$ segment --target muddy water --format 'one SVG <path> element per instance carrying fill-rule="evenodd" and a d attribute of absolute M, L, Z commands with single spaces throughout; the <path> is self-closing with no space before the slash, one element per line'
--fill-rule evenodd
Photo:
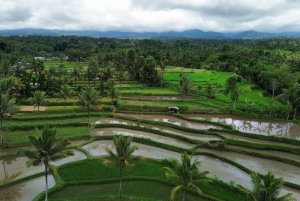
<path fill-rule="evenodd" d="M 247 137 L 238 135 L 231 134 L 227 133 L 217 132 L 218 133 L 225 136 L 226 137 L 240 140 L 252 142 L 257 143 L 275 144 L 277 145 L 286 146 L 290 147 L 299 148 L 299 145 L 294 145 L 282 142 L 278 142 L 272 141 L 263 140 L 252 138 Z"/>
<path fill-rule="evenodd" d="M 0 158 L 0 184 L 6 183 L 11 181 L 35 174 L 44 171 L 44 167 L 43 165 L 39 166 L 32 166 L 28 168 L 26 165 L 26 161 L 28 161 L 28 157 L 10 156 L 8 157 L 4 157 Z M 52 163 L 50 163 L 57 166 L 62 164 L 65 163 L 82 159 L 86 158 L 86 156 L 81 152 L 76 150 L 72 150 L 74 151 L 74 156 L 71 156 Z"/>
<path fill-rule="evenodd" d="M 287 164 L 281 162 L 275 161 L 269 159 L 261 158 L 244 154 L 237 153 L 224 151 L 214 150 L 209 149 L 201 148 L 201 151 L 205 151 L 214 153 L 235 161 L 240 164 L 256 172 L 263 173 L 261 174 L 266 174 L 269 170 L 274 173 L 277 177 L 281 177 L 286 181 L 288 181 L 292 183 L 299 184 L 300 182 L 300 169 L 298 166 Z"/>
<path fill-rule="evenodd" d="M 286 152 L 279 151 L 267 150 L 263 150 L 255 149 L 244 147 L 233 145 L 226 145 L 227 147 L 234 148 L 242 149 L 256 152 L 263 153 L 275 156 L 288 158 L 291 159 L 296 160 L 300 162 L 300 156 L 299 154 L 295 154 Z"/>
<path fill-rule="evenodd" d="M 126 113 L 126 114 L 121 113 L 117 113 L 115 114 L 121 115 L 130 116 L 138 118 L 142 118 L 149 119 L 151 120 L 164 122 L 174 124 L 180 126 L 191 128 L 204 130 L 206 129 L 213 128 L 217 129 L 221 129 L 223 128 L 215 125 L 205 123 L 193 122 L 175 117 L 174 116 L 164 115 L 155 115 L 137 114 L 130 114 Z"/>
<path fill-rule="evenodd" d="M 232 125 L 234 128 L 243 132 L 258 134 L 265 135 L 269 136 L 272 135 L 283 137 L 289 137 L 294 138 L 300 140 L 300 125 L 285 121 L 276 121 L 254 118 L 241 116 L 231 115 L 206 114 L 185 114 L 185 118 L 207 119 L 213 122 L 220 122 L 226 124 Z"/>
<path fill-rule="evenodd" d="M 133 130 L 121 128 L 101 128 L 99 129 L 93 129 L 91 133 L 93 135 L 119 135 L 132 136 L 148 138 L 154 141 L 161 142 L 161 143 L 170 144 L 174 146 L 186 148 L 191 148 L 197 145 L 189 143 L 179 140 L 172 138 L 146 132 Z"/>
<path fill-rule="evenodd" d="M 45 177 L 39 177 L 34 179 L 23 182 L 4 188 L 0 188 L 0 200 L 4 200 L 15 201 L 13 200 L 31 201 L 39 194 L 44 191 L 45 191 Z M 52 187 L 56 184 L 52 175 L 48 175 L 48 189 Z"/>
<path fill-rule="evenodd" d="M 216 177 L 227 182 L 231 181 L 231 180 L 235 182 L 243 185 L 246 187 L 250 187 L 251 180 L 249 175 L 243 171 L 230 164 L 221 161 L 212 157 L 199 155 L 199 160 L 202 161 L 200 168 L 201 171 L 206 171 L 206 170 L 210 171 L 210 177 Z M 160 148 L 142 144 L 138 143 L 132 143 L 132 145 L 137 145 L 139 149 L 133 155 L 141 155 L 147 157 L 159 159 L 170 158 L 175 158 L 180 160 L 180 153 L 174 152 Z M 109 140 L 103 140 L 99 141 L 95 141 L 82 147 L 91 153 L 91 155 L 95 156 L 108 155 L 104 148 L 105 146 L 111 149 L 115 149 L 114 148 L 113 142 Z"/>
<path fill-rule="evenodd" d="M 140 123 L 141 128 L 142 127 L 145 127 L 153 129 L 158 130 L 172 134 L 181 135 L 189 138 L 194 139 L 205 141 L 216 140 L 221 140 L 221 138 L 215 136 L 202 134 L 192 133 L 179 130 L 167 127 L 168 126 L 163 126 L 145 123 Z M 136 125 L 137 122 L 133 121 L 120 119 L 114 118 L 104 118 L 97 121 L 95 122 L 98 124 L 104 123 L 107 124 L 117 124 L 132 125 Z M 93 133 L 94 128 L 91 132 Z M 97 133 L 100 135 L 101 135 L 101 133 Z"/>

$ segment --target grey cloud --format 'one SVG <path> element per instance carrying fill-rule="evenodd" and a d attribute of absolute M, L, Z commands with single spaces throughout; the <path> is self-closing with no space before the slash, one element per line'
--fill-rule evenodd
<path fill-rule="evenodd" d="M 23 22 L 28 21 L 32 16 L 32 14 L 30 10 L 26 8 L 19 7 L 15 7 L 15 8 L 10 9 L 0 13 L 0 22 L 3 23 Z"/>

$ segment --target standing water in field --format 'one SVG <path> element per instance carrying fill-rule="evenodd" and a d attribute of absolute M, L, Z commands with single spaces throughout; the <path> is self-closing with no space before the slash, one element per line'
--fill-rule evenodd
<path fill-rule="evenodd" d="M 7 187 L 3 188 L 0 188 L 0 200 L 17 200 L 28 201 L 32 201 L 35 197 L 46 189 L 45 177 L 43 176 L 44 177 L 40 177 L 26 181 Z M 48 189 L 52 187 L 56 184 L 52 175 L 48 175 Z"/>
<path fill-rule="evenodd" d="M 280 121 L 261 119 L 241 116 L 233 115 L 208 114 L 185 114 L 185 118 L 206 119 L 213 122 L 218 122 L 230 125 L 236 129 L 242 132 L 257 134 L 271 136 L 269 135 L 274 135 L 280 137 L 287 137 L 294 138 L 300 140 L 300 125 L 285 121 Z"/>
<path fill-rule="evenodd" d="M 0 184 L 8 183 L 8 182 L 28 176 L 32 175 L 37 173 L 44 172 L 44 165 L 27 167 L 26 165 L 26 161 L 28 161 L 28 157 L 12 156 L 6 156 L 0 158 Z M 68 162 L 75 161 L 83 159 L 87 158 L 86 157 L 83 153 L 77 150 L 73 150 L 74 152 L 74 156 L 71 156 L 60 160 L 55 162 L 51 162 L 52 165 L 56 165 L 57 166 Z"/>
<path fill-rule="evenodd" d="M 139 114 L 125 114 L 123 115 L 125 116 L 130 116 L 138 118 L 143 118 L 151 120 L 156 121 L 164 122 L 174 124 L 180 126 L 196 129 L 204 130 L 212 128 L 217 129 L 222 129 L 222 127 L 207 123 L 195 122 L 190 121 L 182 119 L 179 118 L 174 116 L 168 115 L 157 115 Z M 124 114 L 119 114 L 117 115 L 122 115 Z"/>

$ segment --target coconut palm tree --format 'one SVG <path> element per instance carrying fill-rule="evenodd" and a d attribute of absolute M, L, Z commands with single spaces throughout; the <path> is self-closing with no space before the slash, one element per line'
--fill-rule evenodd
<path fill-rule="evenodd" d="M 62 84 L 64 85 L 61 85 L 61 87 L 59 91 L 59 95 L 62 97 L 57 100 L 58 102 L 60 99 L 64 99 L 64 110 L 66 110 L 65 105 L 66 101 L 70 95 L 72 95 L 74 92 L 70 86 L 66 84 Z"/>
<path fill-rule="evenodd" d="M 90 130 L 90 109 L 91 107 L 100 103 L 100 101 L 99 99 L 101 98 L 98 91 L 95 90 L 95 88 L 88 86 L 78 97 L 79 99 L 77 103 L 80 105 L 88 108 L 88 133 Z"/>
<path fill-rule="evenodd" d="M 288 113 L 287 118 L 288 120 L 291 111 L 294 110 L 294 114 L 293 117 L 295 120 L 297 112 L 297 108 L 299 107 L 300 103 L 300 85 L 298 84 L 296 84 L 287 89 L 284 89 L 282 94 L 280 94 L 275 98 L 282 103 L 287 105 L 288 107 Z"/>
<path fill-rule="evenodd" d="M 46 97 L 46 93 L 41 91 L 37 91 L 34 93 L 33 100 L 34 104 L 35 102 L 34 108 L 38 107 L 38 112 L 39 110 L 39 108 L 44 101 L 45 103 Z"/>
<path fill-rule="evenodd" d="M 246 189 L 242 186 L 241 185 L 237 185 L 237 186 L 240 190 L 242 192 L 249 196 L 253 201 L 293 201 L 297 200 L 291 195 L 293 194 L 289 193 L 283 196 L 279 197 L 279 193 L 284 183 L 282 179 L 283 178 L 275 178 L 275 177 L 273 173 L 269 171 L 266 175 L 261 176 L 254 172 L 251 174 L 252 182 L 253 189 L 251 190 Z"/>
<path fill-rule="evenodd" d="M 30 62 L 31 76 L 30 76 L 32 79 L 32 75 L 34 72 L 35 76 L 35 80 L 39 80 L 40 75 L 43 73 L 45 67 L 44 66 L 44 62 L 42 60 L 38 59 L 32 58 Z"/>
<path fill-rule="evenodd" d="M 48 172 L 48 168 L 51 168 L 50 162 L 59 160 L 68 156 L 74 155 L 73 151 L 67 150 L 66 151 L 66 147 L 71 143 L 66 139 L 60 140 L 56 139 L 56 128 L 50 128 L 46 125 L 43 129 L 41 134 L 38 132 L 39 136 L 29 136 L 29 140 L 34 149 L 27 148 L 19 149 L 18 154 L 27 156 L 29 160 L 25 163 L 28 167 L 33 166 L 38 166 L 43 164 L 45 167 L 46 191 L 45 200 L 48 201 L 48 177 L 47 179 Z"/>
<path fill-rule="evenodd" d="M 180 162 L 176 159 L 173 158 L 169 160 L 171 167 L 163 167 L 166 171 L 165 175 L 169 179 L 179 183 L 179 185 L 174 187 L 171 192 L 171 200 L 174 200 L 177 195 L 181 192 L 182 192 L 182 201 L 186 200 L 186 191 L 188 188 L 196 190 L 197 194 L 202 194 L 202 192 L 196 184 L 206 183 L 209 182 L 213 182 L 210 180 L 205 178 L 205 176 L 209 173 L 208 171 L 202 172 L 199 171 L 198 166 L 199 166 L 201 162 L 199 162 L 197 157 L 193 162 L 192 157 L 192 155 L 190 158 L 186 152 L 181 153 L 181 162 Z"/>
<path fill-rule="evenodd" d="M 12 69 L 12 66 L 9 61 L 10 60 L 4 59 L 0 62 L 0 73 L 6 78 L 7 75 L 9 75 Z"/>
<path fill-rule="evenodd" d="M 6 114 L 9 114 L 10 116 L 15 113 L 17 112 L 17 108 L 15 104 L 15 98 L 10 98 L 9 94 L 7 93 L 5 94 L 0 94 L 0 132 L 1 144 L 2 146 L 4 141 L 3 130 L 3 120 Z"/>
<path fill-rule="evenodd" d="M 105 159 L 104 164 L 109 164 L 114 165 L 120 168 L 120 177 L 119 194 L 119 198 L 122 199 L 122 177 L 123 169 L 126 167 L 130 167 L 130 163 L 131 161 L 139 159 L 140 158 L 136 156 L 132 156 L 135 150 L 139 150 L 137 146 L 130 146 L 132 141 L 132 138 L 128 136 L 118 135 L 120 136 L 114 136 L 114 140 L 113 138 L 116 153 L 114 153 L 111 149 L 107 148 L 106 149 L 106 150 L 109 155 L 111 160 L 106 160 Z"/>

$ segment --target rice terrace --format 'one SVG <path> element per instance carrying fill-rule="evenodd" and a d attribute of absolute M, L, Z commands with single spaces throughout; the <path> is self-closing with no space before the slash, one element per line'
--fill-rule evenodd
<path fill-rule="evenodd" d="M 58 54 L 59 50 L 53 52 L 40 50 L 35 54 L 42 58 L 25 57 L 12 64 L 14 53 L 1 55 L 1 94 L 0 200 L 49 200 L 53 201 L 70 200 L 136 200 L 151 201 L 188 200 L 195 201 L 300 200 L 300 118 L 298 108 L 300 104 L 299 73 L 295 70 L 300 48 L 291 50 L 289 45 L 293 42 L 299 45 L 299 39 L 290 39 L 286 41 L 273 39 L 218 42 L 212 39 L 161 40 L 129 40 L 68 36 L 61 38 L 33 36 L 27 38 L 10 38 L 6 43 L 23 44 L 22 40 L 35 40 L 46 46 L 52 41 L 66 40 L 70 46 L 65 55 Z M 0 37 L 0 44 L 4 39 Z"/>

